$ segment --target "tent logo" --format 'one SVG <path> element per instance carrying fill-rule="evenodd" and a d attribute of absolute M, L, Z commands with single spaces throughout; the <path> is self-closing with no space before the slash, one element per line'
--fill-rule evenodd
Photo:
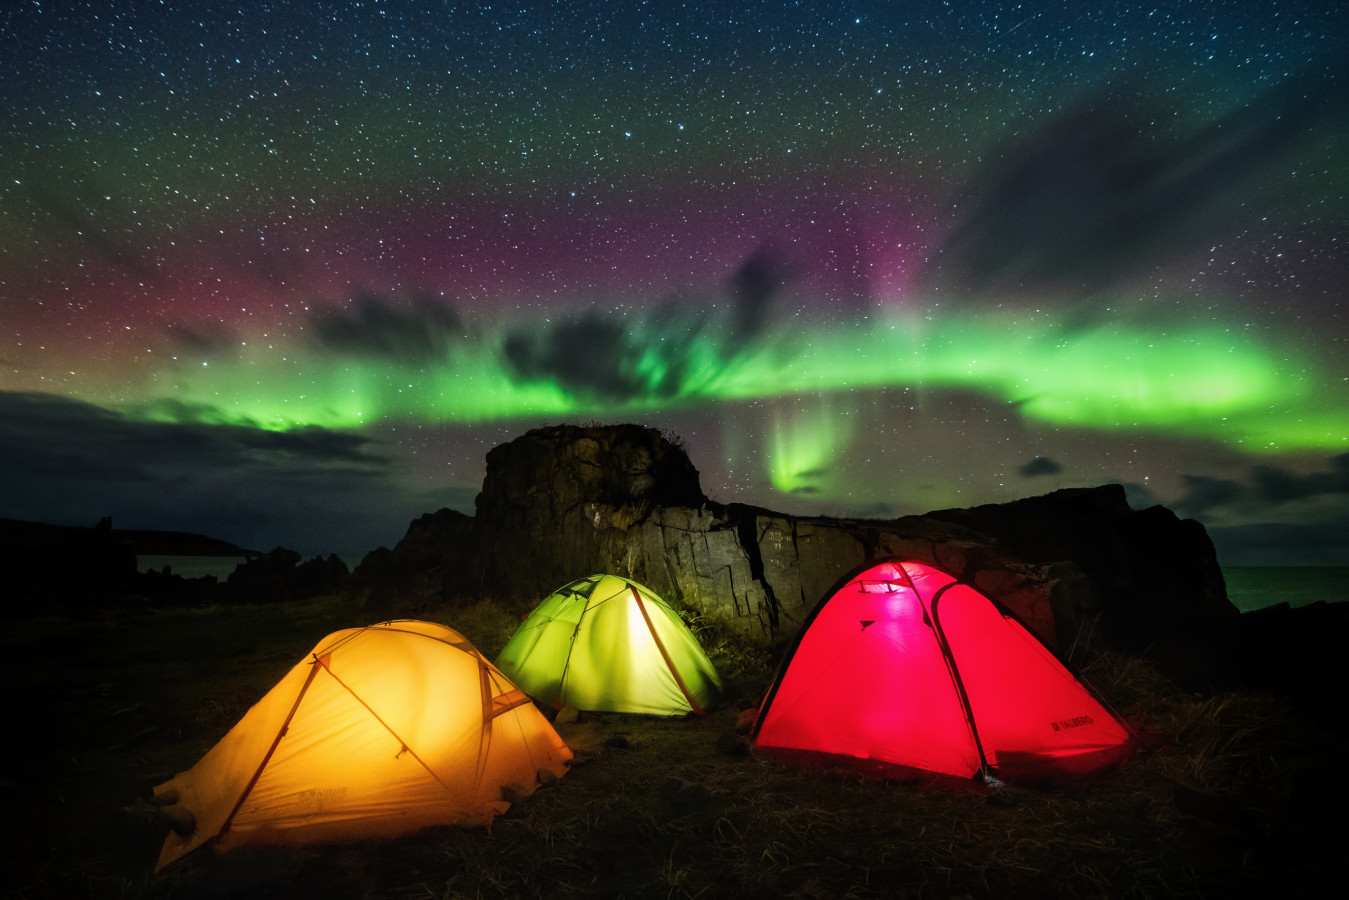
<path fill-rule="evenodd" d="M 1051 722 L 1051 726 L 1054 732 L 1058 732 L 1091 724 L 1094 722 L 1090 715 L 1083 715 L 1075 717 Z"/>
<path fill-rule="evenodd" d="M 319 811 L 343 800 L 347 793 L 347 786 L 340 787 L 308 789 L 296 793 L 294 800 L 294 806 L 311 811 Z"/>

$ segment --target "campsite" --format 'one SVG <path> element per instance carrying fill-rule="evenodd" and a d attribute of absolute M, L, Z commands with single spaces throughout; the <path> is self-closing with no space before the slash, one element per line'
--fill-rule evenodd
<path fill-rule="evenodd" d="M 704 716 L 653 717 L 600 712 L 556 727 L 575 757 L 566 775 L 514 804 L 488 827 L 434 826 L 400 837 L 298 847 L 246 846 L 217 857 L 202 849 L 154 873 L 168 830 L 152 806 L 153 787 L 190 768 L 324 637 L 342 628 L 407 617 L 439 622 L 468 637 L 486 657 L 495 658 L 531 609 L 485 597 L 462 605 L 404 607 L 334 594 L 285 603 L 89 608 L 75 615 L 15 619 L 4 630 L 3 660 L 21 728 L 10 732 L 5 805 L 22 818 L 4 845 L 6 881 L 19 897 L 1008 897 L 1218 897 L 1326 890 L 1337 881 L 1338 829 L 1326 824 L 1344 811 L 1344 787 L 1337 775 L 1337 725 L 1269 692 L 1182 690 L 1143 660 L 1112 654 L 1082 672 L 1121 714 L 1164 740 L 1109 772 L 1072 786 L 946 787 L 786 766 L 748 750 L 735 722 L 768 688 L 784 647 L 751 642 L 695 618 L 689 623 L 723 680 L 722 700 Z"/>
<path fill-rule="evenodd" d="M 862 900 L 1311 898 L 1345 893 L 1349 664 L 1349 0 L 1061 3 L 990 0 L 171 2 L 8 0 L 0 16 L 7 65 L 0 68 L 0 682 L 4 687 L 0 900 L 452 900 Z"/>

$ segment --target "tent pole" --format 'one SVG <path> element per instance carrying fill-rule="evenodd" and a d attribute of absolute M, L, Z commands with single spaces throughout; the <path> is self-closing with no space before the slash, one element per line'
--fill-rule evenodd
<path fill-rule="evenodd" d="M 680 690 L 690 705 L 693 712 L 701 717 L 705 712 L 689 691 L 672 659 L 660 638 L 646 609 L 644 601 L 639 591 L 633 586 L 631 591 L 651 635 L 667 667 Z"/>
<path fill-rule="evenodd" d="M 449 791 L 450 787 L 410 745 L 359 695 L 334 672 L 329 668 L 325 666 L 336 684 L 344 690 L 361 706 L 370 714 L 372 718 L 394 738 L 398 741 L 402 748 L 399 755 L 403 752 L 407 752 L 444 790 Z"/>
<path fill-rule="evenodd" d="M 270 746 L 244 788 L 216 835 L 217 840 L 227 833 L 235 816 L 246 800 L 287 732 L 290 724 L 299 706 L 327 656 L 321 658 L 316 656 L 306 679 L 298 692 L 293 704 Z"/>
<path fill-rule="evenodd" d="M 972 707 L 951 648 L 942 628 L 937 610 L 938 603 L 948 588 L 962 582 L 952 581 L 937 590 L 930 602 L 930 607 L 933 630 L 959 698 L 980 762 L 980 773 L 986 783 L 995 780 L 979 735 Z M 921 600 L 921 594 L 915 590 L 915 594 Z"/>
<path fill-rule="evenodd" d="M 558 684 L 558 694 L 554 702 L 555 708 L 559 710 L 565 707 L 566 689 L 566 681 L 572 653 L 584 619 L 590 608 L 591 593 L 587 593 L 584 597 L 584 601 L 581 613 L 571 635 Z M 574 601 L 582 596 L 579 591 L 572 590 L 573 585 L 581 583 L 579 581 L 560 590 L 569 592 L 569 598 Z M 592 593 L 595 586 L 595 582 L 591 583 Z"/>

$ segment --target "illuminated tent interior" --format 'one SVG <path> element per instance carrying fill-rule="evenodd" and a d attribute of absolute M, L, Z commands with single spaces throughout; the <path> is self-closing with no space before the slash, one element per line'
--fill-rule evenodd
<path fill-rule="evenodd" d="M 615 575 L 596 575 L 572 583 L 548 596 L 521 625 L 497 658 L 497 666 L 539 703 L 558 708 L 569 706 L 584 710 L 668 716 L 702 712 L 721 694 L 721 680 L 698 642 L 676 611 L 644 586 Z"/>
<path fill-rule="evenodd" d="M 842 581 L 812 613 L 770 687 L 752 734 L 755 749 L 791 762 L 857 768 L 897 777 L 931 775 L 1013 781 L 1084 775 L 1113 765 L 1129 753 L 1132 732 L 1016 617 L 968 585 L 931 566 L 913 561 L 885 561 L 865 568 Z"/>
<path fill-rule="evenodd" d="M 155 796 L 173 827 L 157 861 L 160 869 L 209 840 L 219 852 L 249 843 L 296 844 L 392 836 L 439 824 L 484 824 L 508 808 L 503 787 L 515 798 L 533 792 L 543 771 L 561 777 L 572 754 L 534 704 L 456 631 L 434 623 L 405 620 L 340 631 L 328 636 L 274 687 L 190 770 L 155 788 Z"/>

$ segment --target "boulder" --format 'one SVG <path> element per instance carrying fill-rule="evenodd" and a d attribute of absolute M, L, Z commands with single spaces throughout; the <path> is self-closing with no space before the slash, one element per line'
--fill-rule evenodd
<path fill-rule="evenodd" d="M 885 556 L 927 561 L 967 581 L 1012 611 L 1048 642 L 1074 654 L 1107 647 L 1140 652 L 1161 648 L 1206 659 L 1237 619 L 1205 528 L 1161 507 L 1132 511 L 1119 484 L 1068 490 L 1002 504 L 947 510 L 883 521 L 791 516 L 745 505 L 713 503 L 701 491 L 697 471 L 678 443 L 652 428 L 622 426 L 559 426 L 535 430 L 488 452 L 486 475 L 473 517 L 445 509 L 417 519 L 396 547 L 369 556 L 356 571 L 357 581 L 395 583 L 423 599 L 455 603 L 483 597 L 531 605 L 565 583 L 603 571 L 632 578 L 673 602 L 765 642 L 789 638 L 839 579 L 865 562 Z"/>

